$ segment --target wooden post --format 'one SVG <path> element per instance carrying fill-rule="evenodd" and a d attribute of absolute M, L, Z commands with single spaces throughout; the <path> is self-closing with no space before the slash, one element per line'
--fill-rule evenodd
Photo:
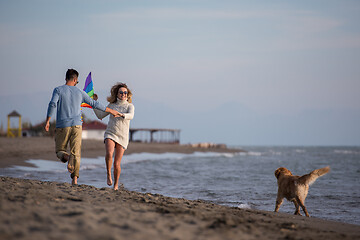
<path fill-rule="evenodd" d="M 8 122 L 7 133 L 7 137 L 14 137 L 14 136 L 11 131 L 10 124 L 10 117 L 8 114 Z"/>
<path fill-rule="evenodd" d="M 22 137 L 22 127 L 21 114 L 19 117 L 19 122 L 18 133 L 18 137 Z"/>

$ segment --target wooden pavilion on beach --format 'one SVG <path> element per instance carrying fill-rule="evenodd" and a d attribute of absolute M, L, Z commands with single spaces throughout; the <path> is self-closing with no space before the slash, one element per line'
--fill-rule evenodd
<path fill-rule="evenodd" d="M 22 131 L 21 116 L 18 112 L 14 110 L 14 111 L 9 114 L 8 115 L 8 124 L 7 133 L 7 137 L 22 137 Z M 11 119 L 13 118 L 18 118 L 18 127 L 12 127 L 11 124 Z"/>
<path fill-rule="evenodd" d="M 163 143 L 180 144 L 180 129 L 150 128 L 130 128 L 129 133 L 129 141 L 132 142 L 155 143 Z M 82 138 L 87 139 L 97 139 L 102 140 L 104 135 L 107 125 L 99 121 L 95 120 L 91 121 L 83 122 Z"/>
<path fill-rule="evenodd" d="M 168 143 L 179 144 L 180 142 L 180 130 L 178 129 L 172 129 L 150 128 L 131 128 L 130 131 L 130 138 L 129 140 L 133 142 L 140 142 L 161 143 Z"/>

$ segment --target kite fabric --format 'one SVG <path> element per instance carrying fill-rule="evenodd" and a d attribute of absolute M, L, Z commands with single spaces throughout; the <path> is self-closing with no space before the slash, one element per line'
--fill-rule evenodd
<path fill-rule="evenodd" d="M 84 89 L 83 90 L 87 93 L 89 97 L 93 98 L 94 93 L 93 84 L 91 76 L 91 72 L 90 72 L 87 77 L 85 83 Z M 86 103 L 82 103 L 81 106 L 82 107 L 92 108 L 91 106 Z"/>

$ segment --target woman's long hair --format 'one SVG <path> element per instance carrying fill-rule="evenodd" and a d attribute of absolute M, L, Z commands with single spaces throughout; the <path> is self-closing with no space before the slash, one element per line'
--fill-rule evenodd
<path fill-rule="evenodd" d="M 130 89 L 129 89 L 125 83 L 121 83 L 119 82 L 112 87 L 110 92 L 111 94 L 108 98 L 107 96 L 107 101 L 110 103 L 115 103 L 117 101 L 117 97 L 119 89 L 123 87 L 124 88 L 126 88 L 128 93 L 127 96 L 127 100 L 130 104 L 132 101 L 132 93 Z"/>

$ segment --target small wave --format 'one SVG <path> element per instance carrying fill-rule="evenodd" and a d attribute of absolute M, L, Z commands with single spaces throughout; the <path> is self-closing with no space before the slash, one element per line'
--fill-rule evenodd
<path fill-rule="evenodd" d="M 279 156 L 282 155 L 282 152 L 274 151 L 275 150 L 270 150 L 270 154 L 273 155 Z"/>
<path fill-rule="evenodd" d="M 356 154 L 356 155 L 360 154 L 360 151 L 345 150 L 339 150 L 335 149 L 334 152 L 334 153 L 339 154 L 347 154 L 345 155 Z"/>
<path fill-rule="evenodd" d="M 238 208 L 245 209 L 251 209 L 251 208 L 250 204 L 246 203 L 241 203 L 243 204 L 239 204 L 238 207 Z"/>
<path fill-rule="evenodd" d="M 22 176 L 25 178 L 31 177 L 33 175 L 30 173 L 26 173 Z"/>
<path fill-rule="evenodd" d="M 282 152 L 271 150 L 270 150 L 266 152 L 258 152 L 254 151 L 244 152 L 239 153 L 238 155 L 243 156 L 253 156 L 257 157 L 264 156 L 278 156 L 282 155 Z"/>
<path fill-rule="evenodd" d="M 96 164 L 85 164 L 81 166 L 80 169 L 81 170 L 91 170 L 99 168 L 104 168 L 104 165 Z"/>
<path fill-rule="evenodd" d="M 196 157 L 222 157 L 231 158 L 235 156 L 235 154 L 233 153 L 224 153 L 208 152 L 194 152 L 193 154 L 189 154 L 189 157 L 192 157 L 192 155 Z"/>
<path fill-rule="evenodd" d="M 222 157 L 231 158 L 235 156 L 235 154 L 233 153 L 226 153 L 206 152 L 195 152 L 190 154 L 174 153 L 136 153 L 127 155 L 123 157 L 122 163 L 126 164 L 127 163 L 131 163 L 147 161 L 153 161 L 171 159 L 179 160 L 193 158 L 205 158 Z"/>
<path fill-rule="evenodd" d="M 251 152 L 242 152 L 238 154 L 241 156 L 261 156 L 264 154 L 260 152 L 253 152 L 249 151 Z"/>

